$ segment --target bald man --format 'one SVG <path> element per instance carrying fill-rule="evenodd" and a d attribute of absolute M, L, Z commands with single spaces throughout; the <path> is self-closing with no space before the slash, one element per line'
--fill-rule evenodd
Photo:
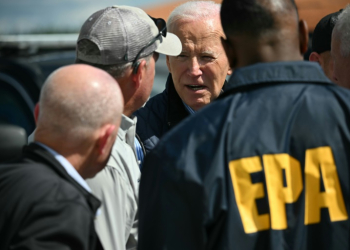
<path fill-rule="evenodd" d="M 20 162 L 0 166 L 0 236 L 0 249 L 103 249 L 94 228 L 94 218 L 100 202 L 92 193 L 84 179 L 93 177 L 106 165 L 114 142 L 117 135 L 123 109 L 123 98 L 120 90 L 114 79 L 107 72 L 85 65 L 75 65 L 61 68 L 51 74 L 43 86 L 40 97 L 40 104 L 35 110 L 37 126 L 34 142 L 24 148 L 23 158 Z M 90 112 L 95 112 L 92 117 Z"/>
<path fill-rule="evenodd" d="M 318 64 L 304 61 L 302 54 L 306 51 L 308 34 L 306 24 L 299 20 L 295 3 L 291 0 L 222 0 L 221 21 L 227 39 L 223 43 L 230 65 L 234 70 L 224 94 L 217 100 L 167 134 L 146 158 L 140 186 L 139 215 L 139 250 L 180 249 L 243 249 L 247 250 L 260 249 L 350 249 L 349 234 L 350 194 L 350 92 L 330 82 Z"/>

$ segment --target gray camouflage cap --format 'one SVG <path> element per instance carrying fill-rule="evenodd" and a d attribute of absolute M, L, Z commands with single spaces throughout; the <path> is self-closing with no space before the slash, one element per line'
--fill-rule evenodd
<path fill-rule="evenodd" d="M 98 11 L 94 13 L 86 20 L 81 29 L 77 42 L 77 58 L 87 62 L 104 65 L 108 65 L 132 62 L 140 51 L 143 49 L 139 57 L 141 58 L 156 52 L 167 55 L 175 56 L 181 53 L 182 47 L 181 43 L 178 37 L 171 33 L 167 32 L 165 36 L 159 35 L 160 31 L 154 21 L 142 10 L 138 8 L 129 6 L 112 6 Z M 86 39 L 94 43 L 98 48 L 100 53 L 91 55 L 87 52 L 79 49 L 79 42 Z M 160 38 L 150 44 L 157 36 Z"/>

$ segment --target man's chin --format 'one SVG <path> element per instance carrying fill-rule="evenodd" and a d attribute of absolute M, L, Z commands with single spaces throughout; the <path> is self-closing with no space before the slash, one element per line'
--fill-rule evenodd
<path fill-rule="evenodd" d="M 197 99 L 195 100 L 191 100 L 191 102 L 187 102 L 190 104 L 187 104 L 189 107 L 195 111 L 197 111 L 202 108 L 208 104 L 210 103 L 208 102 L 206 102 L 201 99 Z"/>

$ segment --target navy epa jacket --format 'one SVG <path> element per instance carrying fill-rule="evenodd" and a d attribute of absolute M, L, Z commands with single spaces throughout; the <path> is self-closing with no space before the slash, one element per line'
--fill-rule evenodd
<path fill-rule="evenodd" d="M 330 83 L 318 65 L 310 62 L 280 62 L 258 64 L 236 70 L 228 83 L 232 87 L 220 98 L 180 124 L 166 135 L 146 158 L 140 188 L 139 223 L 139 249 L 182 249 L 275 249 L 350 249 L 350 103 L 350 91 Z"/>

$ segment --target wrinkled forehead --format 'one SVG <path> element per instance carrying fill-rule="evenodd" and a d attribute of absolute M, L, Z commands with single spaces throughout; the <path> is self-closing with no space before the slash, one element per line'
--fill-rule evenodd
<path fill-rule="evenodd" d="M 220 37 L 224 37 L 224 33 L 220 21 L 215 18 L 208 18 L 204 19 L 200 19 L 196 20 L 190 19 L 182 19 L 177 21 L 173 27 L 171 32 L 179 37 L 182 43 L 186 40 L 190 40 L 194 42 L 198 42 L 204 40 L 208 40 L 208 42 L 211 40 L 216 41 L 214 42 L 220 41 Z"/>
<path fill-rule="evenodd" d="M 215 25 L 208 25 L 208 21 L 203 22 L 198 21 L 188 22 L 182 24 L 178 26 L 174 29 L 175 33 L 179 38 L 182 44 L 182 52 L 201 53 L 205 53 L 209 54 L 218 55 L 224 52 L 221 41 L 221 37 L 223 37 L 223 33 L 221 29 L 220 29 Z"/>
<path fill-rule="evenodd" d="M 223 30 L 221 25 L 220 14 L 209 17 L 200 17 L 184 16 L 180 16 L 176 18 L 171 22 L 173 23 L 168 23 L 168 31 L 174 33 L 175 30 L 180 26 L 180 27 L 186 25 L 198 25 L 198 28 L 205 30 L 210 28 L 214 28 L 223 33 Z"/>

